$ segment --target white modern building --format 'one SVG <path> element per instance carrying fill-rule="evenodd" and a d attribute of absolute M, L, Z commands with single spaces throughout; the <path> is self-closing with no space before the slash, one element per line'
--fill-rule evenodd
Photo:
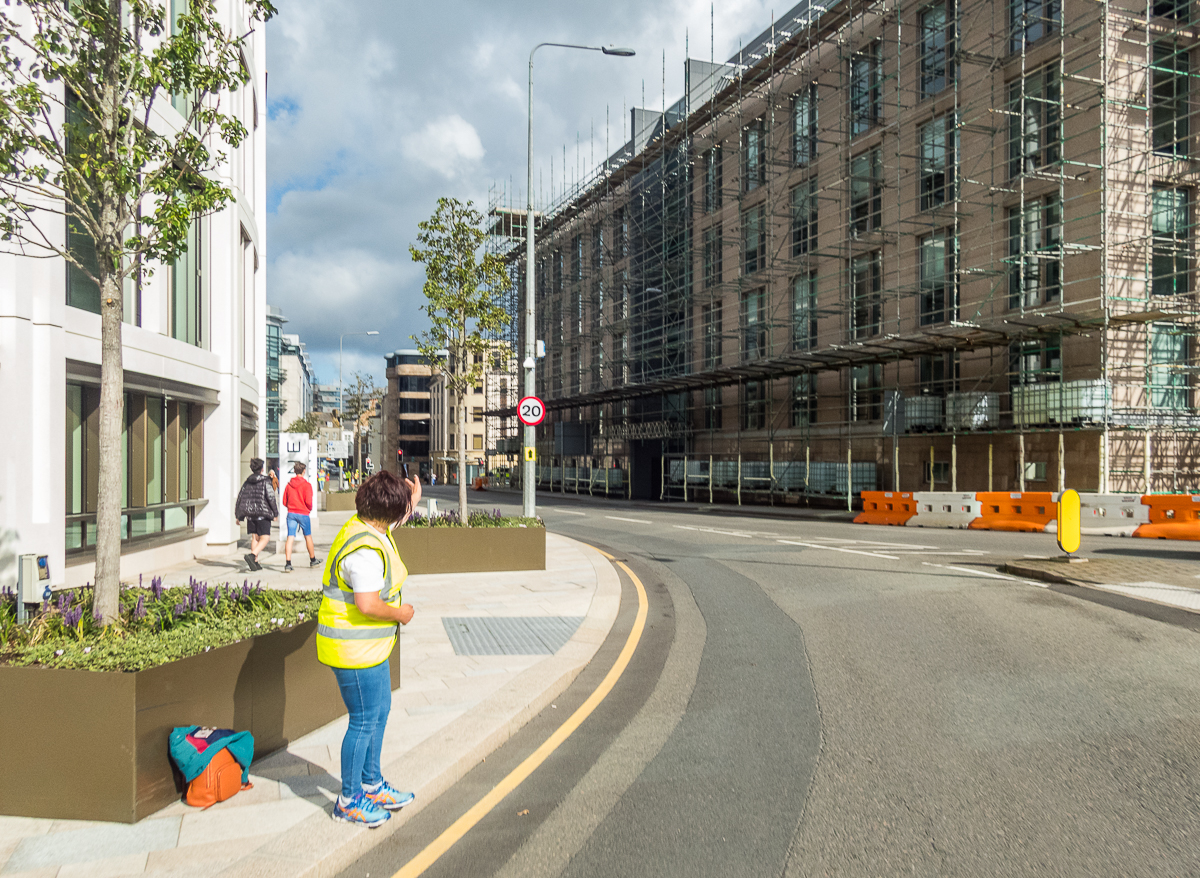
<path fill-rule="evenodd" d="M 122 573 L 125 579 L 197 556 L 232 551 L 241 532 L 233 517 L 234 501 L 252 456 L 265 456 L 266 377 L 265 192 L 266 103 L 265 30 L 231 20 L 228 26 L 246 31 L 245 62 L 252 81 L 227 99 L 250 132 L 221 175 L 236 193 L 236 202 L 219 213 L 196 219 L 187 253 L 128 292 L 124 330 L 125 406 Z M 81 585 L 93 579 L 98 469 L 98 411 L 101 347 L 98 291 L 60 260 L 1 255 L 0 260 L 0 408 L 7 414 L 0 422 L 0 585 L 13 585 L 15 554 L 48 555 L 52 587 Z M 158 101 L 153 125 L 179 131 L 184 121 L 168 101 Z M 222 15 L 234 15 L 241 3 L 221 4 Z"/>

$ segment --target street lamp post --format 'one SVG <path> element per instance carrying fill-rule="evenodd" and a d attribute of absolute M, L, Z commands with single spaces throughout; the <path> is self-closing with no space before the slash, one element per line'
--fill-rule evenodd
<path fill-rule="evenodd" d="M 549 46 L 595 51 L 608 55 L 627 57 L 635 55 L 634 49 L 544 42 L 535 46 L 530 52 L 528 72 L 528 119 L 526 249 L 525 279 L 524 390 L 524 396 L 536 395 L 535 376 L 536 361 L 535 357 L 536 335 L 534 321 L 535 310 L 534 225 L 535 221 L 532 195 L 533 175 L 533 87 L 534 54 L 540 47 Z M 536 427 L 525 426 L 523 432 L 524 449 L 522 469 L 523 515 L 530 518 L 536 516 L 535 485 L 535 463 L 529 451 L 536 447 Z"/>

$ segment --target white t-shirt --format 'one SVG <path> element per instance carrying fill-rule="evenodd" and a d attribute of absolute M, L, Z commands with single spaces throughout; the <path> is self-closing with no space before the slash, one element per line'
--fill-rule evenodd
<path fill-rule="evenodd" d="M 340 563 L 340 573 L 343 580 L 357 593 L 371 592 L 380 593 L 384 586 L 384 560 L 376 550 L 365 547 L 349 554 Z M 366 524 L 366 526 L 379 535 L 378 530 Z M 380 534 L 385 540 L 387 536 Z"/>

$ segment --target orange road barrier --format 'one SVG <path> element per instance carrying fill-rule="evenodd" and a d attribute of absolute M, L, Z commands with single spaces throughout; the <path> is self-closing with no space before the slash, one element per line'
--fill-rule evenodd
<path fill-rule="evenodd" d="M 1056 506 L 1054 494 L 1050 492 L 981 492 L 976 495 L 981 504 L 981 517 L 972 522 L 968 527 L 976 529 L 1018 532 L 1045 532 L 1047 524 L 1056 519 Z"/>
<path fill-rule="evenodd" d="M 903 525 L 911 518 L 917 514 L 916 504 L 911 493 L 904 492 L 862 491 L 861 495 L 863 503 L 863 511 L 854 519 L 854 523 L 881 525 Z"/>
<path fill-rule="evenodd" d="M 1141 502 L 1149 509 L 1149 521 L 1139 526 L 1133 535 L 1142 538 L 1186 540 L 1200 540 L 1200 495 L 1148 495 L 1142 495 Z"/>

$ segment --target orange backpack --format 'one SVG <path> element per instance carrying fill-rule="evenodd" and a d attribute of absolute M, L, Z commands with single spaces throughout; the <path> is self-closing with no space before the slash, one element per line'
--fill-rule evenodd
<path fill-rule="evenodd" d="M 242 784 L 242 767 L 227 750 L 223 749 L 216 753 L 202 773 L 189 783 L 184 801 L 189 805 L 206 809 L 219 802 L 227 800 L 243 789 L 253 788 L 251 783 Z"/>

